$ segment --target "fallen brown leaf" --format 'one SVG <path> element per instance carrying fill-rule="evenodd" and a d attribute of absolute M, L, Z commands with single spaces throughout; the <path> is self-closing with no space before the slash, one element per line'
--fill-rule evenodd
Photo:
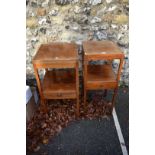
<path fill-rule="evenodd" d="M 77 120 L 89 119 L 90 120 L 97 118 L 101 119 L 106 118 L 111 108 L 112 104 L 102 99 L 101 95 L 95 94 L 94 96 L 95 98 L 89 103 L 88 104 L 86 108 L 84 108 L 83 103 L 80 107 L 80 115 L 78 119 L 76 117 L 75 112 L 76 108 L 76 104 L 73 103 L 72 100 L 62 100 L 61 102 L 56 100 L 53 100 L 47 104 L 47 106 L 48 112 L 46 113 L 39 107 L 33 118 L 27 123 L 27 136 L 29 137 L 30 141 L 28 145 L 28 149 L 34 151 L 40 150 L 39 143 L 47 144 L 48 143 L 50 138 L 57 134 L 61 132 L 63 128 L 67 126 L 69 122 Z M 81 100 L 83 100 L 82 97 Z"/>
<path fill-rule="evenodd" d="M 48 144 L 48 139 L 43 139 L 42 143 L 43 141 L 43 144 Z"/>
<path fill-rule="evenodd" d="M 40 150 L 40 146 L 38 146 L 32 150 L 34 151 L 35 152 L 36 152 Z"/>

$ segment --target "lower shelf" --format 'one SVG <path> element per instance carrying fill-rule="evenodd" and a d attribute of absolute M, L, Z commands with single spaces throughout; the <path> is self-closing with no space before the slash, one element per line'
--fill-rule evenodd
<path fill-rule="evenodd" d="M 76 85 L 75 76 L 75 72 L 72 71 L 74 70 L 55 70 L 51 71 L 47 71 L 45 74 L 42 84 L 43 94 L 44 98 L 49 99 L 59 99 L 76 98 Z"/>
<path fill-rule="evenodd" d="M 87 77 L 86 88 L 89 89 L 93 89 L 114 88 L 118 85 L 117 84 L 116 76 L 113 70 L 111 65 L 105 64 L 103 65 L 88 65 L 87 73 Z"/>

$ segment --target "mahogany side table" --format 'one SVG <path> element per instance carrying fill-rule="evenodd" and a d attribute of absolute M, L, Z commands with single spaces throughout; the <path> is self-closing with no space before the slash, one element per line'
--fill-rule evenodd
<path fill-rule="evenodd" d="M 47 99 L 76 99 L 77 102 L 76 107 L 76 114 L 79 115 L 79 82 L 78 61 L 78 53 L 76 44 L 72 43 L 52 43 L 48 44 L 42 44 L 39 49 L 33 60 L 33 63 L 34 71 L 41 100 L 41 104 L 44 108 Z M 38 69 L 45 69 L 46 71 L 43 80 L 41 80 L 39 76 Z"/>
<path fill-rule="evenodd" d="M 111 112 L 112 112 L 115 102 L 116 95 L 118 90 L 118 85 L 120 78 L 121 71 L 124 59 L 124 55 L 120 48 L 113 42 L 111 41 L 85 41 L 84 43 L 83 41 L 84 57 L 84 102 L 84 106 L 86 106 L 86 96 L 87 90 L 96 90 L 105 89 L 107 92 L 107 89 L 114 89 L 114 93 L 112 99 L 112 107 Z M 104 60 L 110 60 L 111 63 L 114 59 L 119 59 L 120 61 L 118 70 L 117 74 L 115 74 L 112 68 L 112 63 L 108 64 L 98 65 L 91 65 L 90 66 L 89 61 Z"/>

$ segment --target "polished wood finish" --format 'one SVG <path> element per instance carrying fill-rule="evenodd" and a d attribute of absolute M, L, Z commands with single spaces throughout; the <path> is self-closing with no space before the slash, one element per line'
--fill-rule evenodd
<path fill-rule="evenodd" d="M 76 85 L 75 72 L 73 75 L 72 71 L 68 70 L 69 71 L 63 70 L 53 70 L 55 71 L 50 71 L 46 72 L 42 85 L 43 85 L 43 94 L 44 98 L 51 99 L 68 98 L 76 98 Z"/>
<path fill-rule="evenodd" d="M 87 69 L 87 74 L 86 89 L 92 89 L 90 90 L 103 88 L 105 89 L 110 88 L 115 88 L 117 84 L 116 77 L 116 76 L 112 69 L 111 65 L 88 65 L 87 67 L 88 71 Z"/>
<path fill-rule="evenodd" d="M 103 65 L 88 65 L 87 68 L 88 68 L 87 75 L 87 81 L 89 82 L 93 81 L 102 82 L 116 82 L 116 76 L 112 69 L 111 65 L 105 64 Z"/>
<path fill-rule="evenodd" d="M 75 64 L 78 58 L 77 48 L 76 44 L 72 43 L 51 43 L 49 44 L 42 44 L 39 49 L 33 60 L 33 62 L 42 64 L 46 64 L 51 63 L 49 64 L 56 62 L 62 62 L 60 63 L 68 61 L 69 63 L 71 62 L 75 62 Z"/>
<path fill-rule="evenodd" d="M 85 41 L 84 43 L 83 41 L 84 54 L 84 58 L 85 62 L 87 59 L 87 61 L 92 60 L 108 60 L 119 59 L 124 58 L 124 56 L 121 51 L 121 50 L 114 42 L 110 41 Z"/>
<path fill-rule="evenodd" d="M 43 98 L 44 100 L 42 92 L 41 84 L 38 72 L 37 67 L 34 62 L 33 67 L 34 67 L 34 71 L 36 79 L 39 92 L 41 99 L 41 104 L 43 104 Z"/>
<path fill-rule="evenodd" d="M 78 53 L 76 44 L 72 43 L 51 43 L 49 44 L 45 44 L 41 45 L 38 51 L 33 60 L 34 71 L 36 78 L 41 100 L 42 105 L 45 106 L 46 100 L 49 99 L 76 99 L 77 101 L 77 105 L 76 114 L 79 115 L 79 85 L 78 64 Z M 45 69 L 46 71 L 43 80 L 41 81 L 39 77 L 38 70 L 39 69 Z"/>
<path fill-rule="evenodd" d="M 114 89 L 114 94 L 112 100 L 112 109 L 114 106 L 118 88 L 118 84 L 120 79 L 120 76 L 123 64 L 124 56 L 123 52 L 121 50 L 114 42 L 110 41 L 85 41 L 84 43 L 83 41 L 84 57 L 84 69 L 83 73 L 84 77 L 84 104 L 86 107 L 86 96 L 87 90 L 94 90 L 105 89 L 105 91 L 104 95 L 106 96 L 107 92 L 107 89 Z M 110 62 L 115 59 L 119 59 L 120 61 L 118 72 L 117 74 L 114 73 L 112 67 L 112 63 Z M 89 65 L 89 61 L 95 61 L 98 60 L 109 60 L 110 63 L 102 65 Z"/>

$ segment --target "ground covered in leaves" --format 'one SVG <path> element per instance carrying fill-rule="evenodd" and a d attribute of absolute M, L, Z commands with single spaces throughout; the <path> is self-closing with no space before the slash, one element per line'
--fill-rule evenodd
<path fill-rule="evenodd" d="M 76 107 L 76 102 L 73 100 L 53 100 L 49 101 L 47 105 L 48 111 L 47 113 L 42 112 L 42 111 L 39 106 L 33 118 L 28 122 L 27 123 L 26 133 L 29 140 L 28 142 L 27 140 L 27 147 L 28 151 L 36 152 L 39 151 L 40 147 L 40 143 L 47 144 L 52 137 L 57 134 L 61 132 L 62 128 L 64 128 L 72 121 L 74 121 L 82 119 L 89 119 L 91 120 L 96 118 L 101 119 L 106 117 L 109 115 L 111 107 L 111 103 L 107 101 L 106 101 L 97 94 L 96 93 L 93 97 L 93 101 L 92 99 L 88 104 L 86 109 L 84 109 L 83 105 L 80 105 L 80 116 L 81 117 L 77 118 L 75 113 Z"/>

